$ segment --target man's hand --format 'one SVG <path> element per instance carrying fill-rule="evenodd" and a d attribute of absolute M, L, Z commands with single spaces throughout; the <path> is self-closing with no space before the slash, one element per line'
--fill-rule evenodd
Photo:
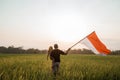
<path fill-rule="evenodd" d="M 70 47 L 66 52 L 67 55 L 68 53 L 71 49 Z"/>
<path fill-rule="evenodd" d="M 72 49 L 70 48 L 66 51 L 70 51 Z"/>

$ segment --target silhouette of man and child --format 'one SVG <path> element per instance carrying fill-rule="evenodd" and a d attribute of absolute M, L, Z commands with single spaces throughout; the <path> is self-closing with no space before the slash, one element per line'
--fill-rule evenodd
<path fill-rule="evenodd" d="M 59 49 L 58 48 L 58 44 L 54 44 L 54 50 L 52 46 L 49 47 L 47 57 L 47 61 L 49 57 L 51 61 L 52 59 L 52 66 L 51 69 L 52 67 L 52 71 L 54 75 L 55 76 L 56 76 L 58 72 L 60 64 L 60 55 L 67 55 L 71 48 L 70 48 L 65 52 Z"/>

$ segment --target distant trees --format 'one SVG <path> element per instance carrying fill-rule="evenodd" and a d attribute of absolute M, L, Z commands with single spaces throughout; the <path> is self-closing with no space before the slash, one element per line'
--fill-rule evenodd
<path fill-rule="evenodd" d="M 23 49 L 23 47 L 19 47 L 9 46 L 8 48 L 3 46 L 0 46 L 0 53 L 15 53 L 19 54 L 28 53 L 26 54 L 32 53 L 36 53 L 34 54 L 39 53 L 47 53 L 47 50 L 41 50 L 32 48 L 28 49 L 24 50 L 26 49 Z"/>
<path fill-rule="evenodd" d="M 3 46 L 1 46 L 0 49 L 0 53 L 6 53 L 7 48 Z"/>
<path fill-rule="evenodd" d="M 94 54 L 91 50 L 85 49 L 73 49 L 75 50 L 71 50 L 70 53 L 70 54 L 74 53 L 75 54 Z"/>
<path fill-rule="evenodd" d="M 120 50 L 116 50 L 114 51 L 113 51 L 109 54 L 112 55 L 120 55 Z"/>
<path fill-rule="evenodd" d="M 79 54 L 94 54 L 94 52 L 90 51 L 92 50 L 84 49 L 76 49 L 78 50 L 74 49 L 76 50 L 71 50 L 70 53 Z M 108 55 L 120 55 L 120 50 L 116 50 L 114 51 L 110 51 L 112 52 Z"/>
<path fill-rule="evenodd" d="M 42 50 L 31 48 L 30 48 L 26 50 L 22 48 L 24 47 L 19 47 L 9 46 L 8 48 L 3 46 L 0 46 L 0 53 L 15 53 L 19 54 L 28 53 L 26 54 L 33 53 L 35 54 L 40 53 L 47 53 L 47 50 Z M 91 50 L 85 49 L 73 49 L 75 50 L 70 50 L 70 54 L 94 54 Z"/>
<path fill-rule="evenodd" d="M 20 47 L 8 46 L 10 47 L 6 48 L 6 53 L 24 53 L 25 50 L 21 47 Z"/>
<path fill-rule="evenodd" d="M 42 54 L 47 53 L 47 50 L 42 50 L 31 48 L 27 49 L 23 49 L 23 47 L 18 47 L 10 46 L 8 47 L 0 46 L 0 53 L 6 53 L 11 54 L 9 53 L 15 54 L 13 53 L 18 54 L 24 54 L 24 53 L 28 54 L 33 53 L 33 54 L 44 53 Z M 86 49 L 73 49 L 75 50 L 70 50 L 70 52 L 68 53 L 73 54 L 93 54 L 95 53 L 90 50 Z M 109 54 L 112 55 L 120 55 L 120 50 L 115 50 L 117 51 L 113 51 Z"/>

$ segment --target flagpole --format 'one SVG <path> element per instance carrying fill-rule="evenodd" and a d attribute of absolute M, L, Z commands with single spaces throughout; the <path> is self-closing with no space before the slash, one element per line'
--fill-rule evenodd
<path fill-rule="evenodd" d="M 96 31 L 94 31 L 88 35 L 76 43 L 70 47 L 70 49 L 79 43 L 83 40 L 88 36 L 92 34 L 94 32 Z"/>

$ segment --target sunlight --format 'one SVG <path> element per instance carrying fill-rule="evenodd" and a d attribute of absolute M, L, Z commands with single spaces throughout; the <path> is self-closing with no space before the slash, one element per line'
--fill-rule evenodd
<path fill-rule="evenodd" d="M 75 39 L 75 35 L 74 38 L 71 34 L 67 34 L 64 32 L 58 32 L 55 34 L 55 38 L 57 41 L 68 42 L 73 42 Z"/>
<path fill-rule="evenodd" d="M 52 31 L 53 33 L 52 34 L 54 36 L 55 40 L 57 40 L 57 41 L 62 41 L 62 42 L 74 42 L 79 40 L 81 39 L 87 35 L 87 33 L 90 33 L 85 31 L 85 27 L 83 27 L 83 28 L 82 27 L 70 27 L 70 28 L 69 27 L 64 27 L 64 26 L 63 27 L 56 27 L 53 29 L 53 31 Z M 86 29 L 86 30 L 88 30 Z M 82 28 L 82 29 L 81 29 Z"/>
<path fill-rule="evenodd" d="M 61 16 L 51 16 L 49 22 L 51 34 L 52 38 L 54 38 L 54 41 L 60 44 L 61 48 L 60 46 L 61 49 L 66 49 L 74 44 L 86 36 L 93 31 L 91 27 L 86 24 L 87 21 L 83 20 L 85 19 L 83 18 L 82 17 L 78 19 L 79 16 L 75 17 L 77 16 L 63 16 L 65 17 Z M 80 44 L 79 44 L 74 47 L 75 48 L 83 48 L 84 46 Z"/>

